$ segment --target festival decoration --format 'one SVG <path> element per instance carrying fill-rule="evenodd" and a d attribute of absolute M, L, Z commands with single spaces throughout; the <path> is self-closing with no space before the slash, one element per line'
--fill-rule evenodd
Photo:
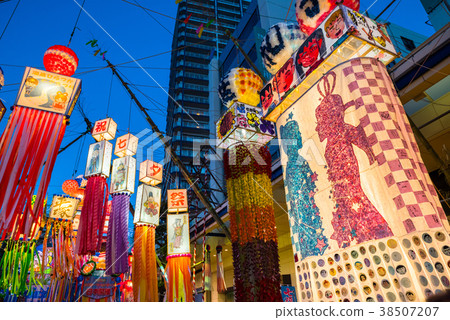
<path fill-rule="evenodd" d="M 236 101 L 253 106 L 255 106 L 260 102 L 259 92 L 263 86 L 263 83 L 260 77 L 250 69 L 240 68 L 232 68 L 221 80 L 218 90 L 220 99 L 227 108 L 230 108 L 233 104 Z"/>
<path fill-rule="evenodd" d="M 134 224 L 140 225 L 141 224 L 147 224 L 157 226 L 159 225 L 159 218 L 161 203 L 161 189 L 149 185 L 141 184 L 138 188 L 136 196 L 136 204 L 134 218 Z"/>
<path fill-rule="evenodd" d="M 324 74 L 341 62 L 357 57 L 376 57 L 386 65 L 396 58 L 397 54 L 393 45 L 387 33 L 385 26 L 342 5 L 333 7 L 315 30 L 311 31 L 309 36 L 279 70 L 261 91 L 261 104 L 263 108 L 263 114 L 266 120 L 275 121 L 279 115 L 307 91 Z"/>
<path fill-rule="evenodd" d="M 110 118 L 106 118 L 108 119 L 104 119 L 96 121 L 92 130 L 92 135 L 96 141 L 109 140 L 111 140 L 115 138 L 116 131 L 117 129 L 117 124 Z"/>
<path fill-rule="evenodd" d="M 217 122 L 217 138 L 219 139 L 218 148 L 227 148 L 236 143 L 255 143 L 266 144 L 276 136 L 275 131 L 275 123 L 262 119 L 262 112 L 261 108 L 244 104 L 236 101 Z"/>
<path fill-rule="evenodd" d="M 143 183 L 155 186 L 156 185 L 162 182 L 163 166 L 159 163 L 148 160 L 141 162 L 140 166 L 139 181 Z"/>
<path fill-rule="evenodd" d="M 168 281 L 166 286 L 167 294 L 167 301 L 172 302 L 189 302 L 193 300 L 191 275 L 191 271 L 190 267 L 191 263 L 189 232 L 189 215 L 187 214 L 167 214 L 167 263 L 165 271 L 168 277 Z"/>
<path fill-rule="evenodd" d="M 81 274 L 84 276 L 88 276 L 92 275 L 95 270 L 96 270 L 96 264 L 93 260 L 89 260 L 82 266 L 81 270 Z"/>
<path fill-rule="evenodd" d="M 0 66 L 0 91 L 4 85 L 5 81 L 4 80 L 4 73 L 2 68 Z"/>
<path fill-rule="evenodd" d="M 67 194 L 70 196 L 75 196 L 78 194 L 79 190 L 79 185 L 78 181 L 74 180 L 75 179 L 65 180 L 62 186 L 62 190 Z"/>
<path fill-rule="evenodd" d="M 295 5 L 296 13 L 296 17 L 301 30 L 305 33 L 309 35 L 317 28 L 337 5 L 339 1 L 333 0 L 297 0 Z M 343 5 L 352 9 L 358 11 L 360 6 L 360 0 L 344 0 L 339 2 L 343 4 Z"/>
<path fill-rule="evenodd" d="M 95 275 L 91 275 L 84 278 L 84 287 L 85 289 L 82 294 L 81 302 L 110 302 L 114 301 L 114 296 L 116 285 L 116 279 L 108 276 L 106 277 L 103 276 L 101 277 Z"/>
<path fill-rule="evenodd" d="M 81 80 L 28 67 L 27 66 L 23 77 L 13 111 L 0 141 L 0 183 L 2 187 L 0 191 L 0 202 L 2 206 L 0 213 L 0 232 L 2 240 L 8 237 L 18 240 L 22 234 L 25 239 L 34 237 L 38 231 L 38 225 L 43 213 L 43 203 L 56 157 L 63 138 L 68 119 L 81 90 Z M 36 194 L 35 205 L 31 209 L 31 199 L 33 194 Z"/>
<path fill-rule="evenodd" d="M 233 252 L 235 295 L 236 301 L 281 301 L 279 260 L 276 229 L 272 197 L 271 170 L 271 156 L 267 147 L 257 144 L 248 144 L 244 145 L 236 145 L 224 153 L 224 160 L 225 176 L 227 181 L 228 201 L 230 220 L 230 228 Z"/>
<path fill-rule="evenodd" d="M 116 143 L 115 147 L 114 154 L 119 157 L 131 156 L 135 155 L 137 150 L 138 144 L 138 138 L 133 135 L 129 133 L 116 139 Z"/>
<path fill-rule="evenodd" d="M 273 75 L 279 70 L 300 46 L 307 37 L 307 35 L 300 31 L 300 29 L 297 24 L 280 22 L 272 26 L 268 31 L 261 44 L 260 50 L 264 65 L 269 72 Z"/>
<path fill-rule="evenodd" d="M 183 212 L 188 210 L 187 191 L 187 189 L 174 189 L 170 190 L 167 190 L 168 200 L 168 212 Z"/>
<path fill-rule="evenodd" d="M 81 212 L 79 229 L 77 233 L 76 253 L 80 255 L 93 254 L 101 249 L 102 237 L 102 233 L 105 221 L 108 202 L 109 189 L 106 180 L 110 173 L 110 168 L 112 153 L 112 144 L 105 139 L 90 145 L 85 172 L 85 176 L 88 180 L 86 185 L 83 208 Z"/>
<path fill-rule="evenodd" d="M 3 103 L 1 99 L 0 100 L 0 121 L 2 120 L 6 112 L 6 108 Z"/>
<path fill-rule="evenodd" d="M 113 162 L 111 180 L 110 194 L 123 193 L 134 193 L 135 176 L 136 168 L 136 161 L 132 156 L 126 156 L 121 158 L 115 159 Z"/>
<path fill-rule="evenodd" d="M 366 57 L 354 59 L 340 64 L 328 72 L 297 101 L 288 108 L 276 121 L 281 140 L 291 141 L 281 146 L 287 205 L 297 272 L 299 298 L 306 301 L 423 301 L 437 290 L 444 290 L 449 287 L 450 272 L 444 267 L 450 253 L 446 246 L 450 227 L 420 155 L 410 124 L 382 61 Z"/>
<path fill-rule="evenodd" d="M 77 68 L 78 64 L 78 58 L 74 51 L 69 48 L 65 46 L 59 45 L 55 45 L 49 48 L 48 48 L 44 55 L 44 66 L 46 70 L 51 72 L 67 76 L 72 76 L 75 72 Z"/>
<path fill-rule="evenodd" d="M 159 301 L 158 296 L 157 268 L 155 246 L 155 230 L 156 226 L 152 224 L 151 225 L 145 224 L 147 225 L 136 225 L 134 241 L 134 252 L 132 280 L 133 282 L 133 293 L 134 301 L 155 302 Z"/>
<path fill-rule="evenodd" d="M 217 291 L 220 295 L 226 293 L 227 289 L 224 276 L 224 271 L 222 255 L 222 246 L 217 246 L 216 249 L 216 257 L 217 263 L 216 261 L 217 272 L 216 270 L 217 278 Z"/>

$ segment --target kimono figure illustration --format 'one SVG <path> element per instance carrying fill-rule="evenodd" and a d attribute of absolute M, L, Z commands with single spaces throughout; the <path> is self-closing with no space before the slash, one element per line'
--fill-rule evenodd
<path fill-rule="evenodd" d="M 100 145 L 98 144 L 96 144 L 92 153 L 88 169 L 88 172 L 91 174 L 96 173 L 99 171 L 100 159 Z"/>
<path fill-rule="evenodd" d="M 318 83 L 317 88 L 323 99 L 315 111 L 317 122 L 316 130 L 322 143 L 326 138 L 325 157 L 328 166 L 327 173 L 332 186 L 332 193 L 336 206 L 331 223 L 334 231 L 330 239 L 337 240 L 339 247 L 346 248 L 354 239 L 358 243 L 370 240 L 388 237 L 394 235 L 383 217 L 373 205 L 364 192 L 361 185 L 358 162 L 353 149 L 353 144 L 366 153 L 370 164 L 374 164 L 375 158 L 361 124 L 356 127 L 344 122 L 345 110 L 354 105 L 354 100 L 344 104 L 341 96 L 332 93 L 336 83 L 336 76 L 335 72 L 330 72 Z"/>
<path fill-rule="evenodd" d="M 174 248 L 180 248 L 182 239 L 183 229 L 184 224 L 182 223 L 182 219 L 180 218 L 181 219 L 176 219 L 175 223 L 173 224 L 174 232 L 174 245 L 173 243 Z"/>
<path fill-rule="evenodd" d="M 126 169 L 124 164 L 122 163 L 121 162 L 118 166 L 116 175 L 114 180 L 115 190 L 120 190 L 124 188 L 124 184 L 126 179 Z"/>
<path fill-rule="evenodd" d="M 155 216 L 158 212 L 157 210 L 158 206 L 158 204 L 154 201 L 154 197 L 152 192 L 149 192 L 149 194 L 147 199 L 143 204 L 145 208 L 144 210 L 145 214 L 149 215 L 151 217 Z"/>
<path fill-rule="evenodd" d="M 299 154 L 303 144 L 298 122 L 292 119 L 293 113 L 291 113 L 285 125 L 280 127 L 280 138 L 289 144 L 283 142 L 282 147 L 288 158 L 285 170 L 285 184 L 288 190 L 286 194 L 286 199 L 290 206 L 289 211 L 289 216 L 295 221 L 291 225 L 292 233 L 298 235 L 299 242 L 295 243 L 296 249 L 301 255 L 302 259 L 312 256 L 323 255 L 328 245 L 328 240 L 323 233 L 322 222 L 319 211 L 314 198 L 316 186 L 317 174 L 312 171 L 308 163 Z"/>

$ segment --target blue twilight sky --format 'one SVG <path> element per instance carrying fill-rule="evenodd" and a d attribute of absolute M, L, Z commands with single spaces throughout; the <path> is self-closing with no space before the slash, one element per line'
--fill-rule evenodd
<path fill-rule="evenodd" d="M 71 33 L 80 8 L 74 0 L 22 0 L 19 5 L 0 43 L 0 62 L 5 74 L 5 85 L 0 93 L 0 97 L 8 108 L 13 105 L 25 66 L 43 68 L 42 58 L 46 48 L 56 44 L 67 45 Z M 84 7 L 89 14 L 135 59 L 154 56 L 140 61 L 147 71 L 164 89 L 168 89 L 171 44 L 174 20 L 151 12 L 154 19 L 139 8 L 120 0 L 98 1 L 86 0 Z M 88 40 L 97 39 L 102 49 L 108 51 L 106 56 L 114 65 L 132 60 L 84 11 L 80 17 L 76 31 L 70 46 L 77 54 L 79 58 L 78 74 L 106 66 L 102 58 L 92 56 L 93 50 L 85 45 Z M 161 130 L 165 131 L 165 117 L 168 96 L 146 73 L 137 67 L 136 63 L 130 63 L 118 68 L 121 72 L 145 94 L 156 102 L 152 102 L 134 88 L 135 93 L 147 109 Z M 82 79 L 82 104 L 87 117 L 93 122 L 105 117 L 107 109 L 111 78 L 111 71 L 106 69 L 74 76 Z M 75 167 L 78 171 L 77 175 L 84 173 L 88 147 L 95 140 L 89 135 L 63 152 L 57 159 L 48 191 L 49 196 L 58 193 L 62 193 L 61 186 L 64 180 L 71 178 Z M 427 36 L 434 34 L 434 29 L 424 23 L 428 18 L 419 0 L 398 0 L 395 4 L 384 13 L 380 20 L 387 18 L 392 22 Z M 116 137 L 126 133 L 128 127 L 130 99 L 121 84 L 114 77 L 109 110 L 109 114 L 118 124 L 119 131 Z M 172 17 L 176 17 L 176 9 L 175 0 L 154 1 L 146 0 L 137 0 L 140 5 Z M 75 109 L 63 140 L 62 147 L 78 136 L 86 127 L 80 113 Z M 4 2 L 0 1 L 0 35 L 3 30 L 18 0 Z M 362 12 L 375 2 L 369 11 L 375 17 L 392 0 L 364 0 L 360 2 Z M 131 132 L 136 133 L 148 127 L 147 123 L 134 105 L 131 112 Z M 10 109 L 0 124 L 0 132 L 3 132 Z M 160 150 L 154 157 L 158 161 L 162 159 L 164 153 Z M 76 0 L 80 5 L 84 0 Z M 79 165 L 75 166 L 78 157 Z"/>

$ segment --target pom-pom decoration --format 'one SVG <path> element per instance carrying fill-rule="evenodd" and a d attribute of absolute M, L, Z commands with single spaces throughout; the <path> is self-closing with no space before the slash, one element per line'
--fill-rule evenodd
<path fill-rule="evenodd" d="M 78 58 L 74 51 L 67 47 L 60 45 L 55 45 L 49 48 L 48 48 L 44 55 L 44 66 L 47 71 L 56 73 L 68 76 L 72 76 L 75 72 L 77 68 L 78 64 Z"/>
<path fill-rule="evenodd" d="M 297 0 L 295 5 L 296 13 L 296 17 L 301 30 L 303 32 L 309 35 L 318 27 L 337 5 L 335 0 Z M 360 0 L 343 0 L 342 3 L 345 6 L 354 10 L 359 11 L 360 4 Z"/>
<path fill-rule="evenodd" d="M 297 24 L 280 22 L 272 26 L 268 31 L 261 44 L 260 50 L 264 65 L 269 72 L 274 75 L 279 70 L 301 45 L 307 37 L 307 35 L 301 31 Z"/>
<path fill-rule="evenodd" d="M 79 184 L 76 180 L 72 179 L 64 181 L 62 188 L 63 192 L 70 196 L 75 197 L 78 195 L 79 191 Z"/>
<path fill-rule="evenodd" d="M 232 68 L 221 80 L 218 91 L 221 100 L 227 108 L 231 107 L 234 102 L 237 101 L 253 106 L 257 106 L 260 101 L 259 93 L 263 85 L 262 79 L 255 73 L 252 70 L 243 68 Z"/>

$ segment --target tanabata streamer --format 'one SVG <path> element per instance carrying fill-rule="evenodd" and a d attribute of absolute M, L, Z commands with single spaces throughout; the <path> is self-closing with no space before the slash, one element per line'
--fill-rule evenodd
<path fill-rule="evenodd" d="M 222 246 L 217 246 L 216 249 L 217 253 L 216 255 L 217 263 L 216 262 L 217 269 L 217 292 L 220 293 L 225 293 L 227 289 L 224 277 L 224 270 L 222 256 Z"/>
<path fill-rule="evenodd" d="M 134 302 L 158 302 L 157 265 L 155 247 L 155 226 L 149 225 L 137 225 L 135 231 L 133 268 L 132 269 L 133 292 Z"/>
<path fill-rule="evenodd" d="M 192 285 L 191 278 L 191 270 L 190 266 L 191 262 L 191 254 L 178 254 L 167 256 L 167 263 L 165 271 L 168 277 L 167 290 L 167 302 L 191 302 L 193 299 Z"/>
<path fill-rule="evenodd" d="M 230 229 L 232 241 L 235 291 L 236 301 L 281 301 L 279 260 L 276 229 L 272 196 L 271 173 L 271 156 L 267 147 L 256 144 L 234 146 L 225 152 L 224 159 L 225 175 L 227 183 L 230 223 Z"/>

